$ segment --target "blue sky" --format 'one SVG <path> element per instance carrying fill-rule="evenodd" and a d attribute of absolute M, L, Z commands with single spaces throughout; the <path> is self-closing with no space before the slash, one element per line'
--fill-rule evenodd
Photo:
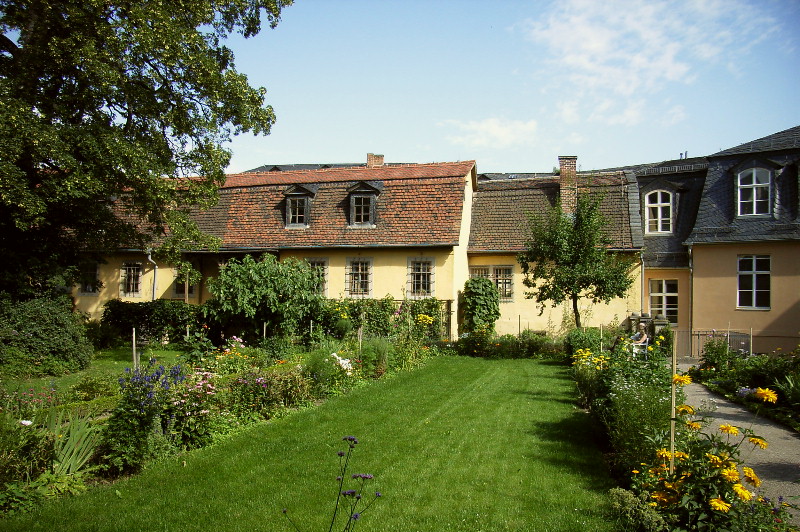
<path fill-rule="evenodd" d="M 252 85 L 265 87 L 278 119 L 269 136 L 238 135 L 229 146 L 234 153 L 228 172 L 244 171 L 265 164 L 365 162 L 367 152 L 384 154 L 387 162 L 420 163 L 476 159 L 479 172 L 551 171 L 560 155 L 577 155 L 582 170 L 675 159 L 684 151 L 691 157 L 705 155 L 800 124 L 800 0 L 621 1 L 565 0 L 554 2 L 511 0 L 299 0 L 285 10 L 279 26 L 250 39 L 230 39 L 238 70 L 247 74 Z"/>

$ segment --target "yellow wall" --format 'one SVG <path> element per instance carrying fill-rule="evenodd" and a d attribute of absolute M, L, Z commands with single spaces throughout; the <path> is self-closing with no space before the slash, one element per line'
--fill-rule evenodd
<path fill-rule="evenodd" d="M 752 328 L 754 337 L 753 352 L 767 352 L 777 349 L 790 350 L 796 348 L 800 339 L 800 242 L 766 242 L 762 243 L 695 245 L 692 250 L 694 295 L 693 308 L 694 328 L 702 330 L 725 330 L 729 329 L 747 332 Z M 771 309 L 765 310 L 737 309 L 737 256 L 754 254 L 771 256 Z"/>
<path fill-rule="evenodd" d="M 496 331 L 500 334 L 517 334 L 522 330 L 546 331 L 552 333 L 562 332 L 574 326 L 574 319 L 570 301 L 553 308 L 549 302 L 540 316 L 540 306 L 534 300 L 525 298 L 524 274 L 516 260 L 516 255 L 483 254 L 470 256 L 469 266 L 513 266 L 513 296 L 510 301 L 501 301 L 500 306 L 501 316 L 496 324 Z M 638 265 L 632 273 L 634 281 L 625 298 L 613 300 L 608 304 L 594 304 L 587 300 L 578 301 L 583 326 L 592 327 L 621 323 L 633 312 L 641 312 L 641 271 Z"/>
<path fill-rule="evenodd" d="M 644 288 L 645 294 L 644 303 L 644 311 L 655 317 L 655 313 L 650 307 L 650 297 L 649 282 L 651 279 L 664 280 L 678 280 L 678 320 L 677 329 L 684 330 L 690 328 L 691 302 L 691 296 L 690 271 L 687 269 L 645 269 Z"/>

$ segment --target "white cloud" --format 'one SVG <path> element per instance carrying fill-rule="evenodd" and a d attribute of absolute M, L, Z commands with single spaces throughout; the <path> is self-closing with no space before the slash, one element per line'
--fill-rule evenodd
<path fill-rule="evenodd" d="M 649 114 L 656 116 L 669 112 L 673 120 L 680 115 L 673 109 L 662 108 L 647 101 L 654 95 L 673 86 L 692 84 L 710 65 L 719 65 L 733 72 L 752 47 L 780 30 L 781 22 L 767 13 L 759 4 L 738 0 L 618 0 L 610 2 L 598 2 L 594 0 L 563 0 L 551 4 L 548 10 L 521 25 L 527 39 L 540 46 L 546 59 L 548 92 L 558 92 L 563 100 L 556 105 L 558 116 L 568 121 L 578 116 L 588 116 L 589 120 L 624 125 L 639 123 Z"/>
<path fill-rule="evenodd" d="M 523 121 L 492 117 L 481 120 L 462 121 L 456 120 L 446 120 L 436 125 L 452 128 L 458 130 L 460 134 L 446 136 L 447 140 L 454 144 L 473 148 L 478 147 L 487 147 L 497 149 L 506 148 L 517 145 L 524 145 L 533 143 L 536 139 L 538 125 L 535 120 Z"/>

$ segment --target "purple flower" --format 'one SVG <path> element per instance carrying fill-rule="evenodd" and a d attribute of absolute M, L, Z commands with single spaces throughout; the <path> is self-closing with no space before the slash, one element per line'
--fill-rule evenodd
<path fill-rule="evenodd" d="M 375 492 L 375 497 L 377 498 L 382 496 L 381 492 Z"/>
<path fill-rule="evenodd" d="M 346 454 L 342 451 L 340 451 L 336 454 L 340 457 L 342 457 Z"/>
<path fill-rule="evenodd" d="M 362 514 L 356 513 L 355 513 L 351 515 L 351 519 L 353 520 L 357 520 L 360 519 L 361 515 Z"/>
<path fill-rule="evenodd" d="M 740 387 L 737 391 L 737 396 L 742 397 L 742 398 L 747 396 L 755 392 L 755 389 L 746 387 Z"/>

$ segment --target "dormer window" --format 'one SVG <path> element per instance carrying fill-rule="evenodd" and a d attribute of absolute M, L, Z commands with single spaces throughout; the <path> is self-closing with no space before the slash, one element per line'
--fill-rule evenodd
<path fill-rule="evenodd" d="M 311 209 L 311 201 L 315 194 L 317 187 L 312 185 L 301 186 L 295 185 L 283 192 L 286 197 L 285 222 L 287 228 L 305 228 L 309 226 Z"/>
<path fill-rule="evenodd" d="M 350 188 L 350 209 L 349 218 L 351 227 L 375 227 L 376 223 L 376 210 L 377 198 L 381 188 L 380 184 L 362 182 Z"/>
<path fill-rule="evenodd" d="M 669 191 L 663 190 L 656 190 L 645 195 L 645 207 L 646 229 L 646 234 L 668 234 L 672 233 L 672 195 Z"/>
<path fill-rule="evenodd" d="M 771 210 L 771 182 L 772 172 L 765 168 L 751 168 L 739 172 L 737 178 L 737 190 L 738 216 L 769 215 Z"/>

